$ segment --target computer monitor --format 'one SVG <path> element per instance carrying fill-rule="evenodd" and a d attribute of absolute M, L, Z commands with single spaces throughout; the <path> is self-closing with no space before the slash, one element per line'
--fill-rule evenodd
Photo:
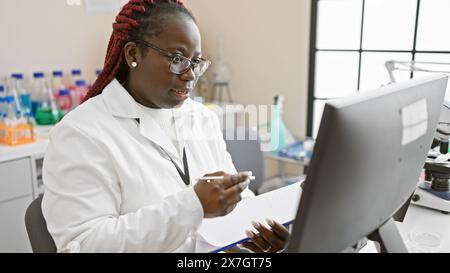
<path fill-rule="evenodd" d="M 409 200 L 415 189 L 425 160 L 435 133 L 446 88 L 448 76 L 436 76 L 431 78 L 409 81 L 382 87 L 376 90 L 361 93 L 353 97 L 328 102 L 325 106 L 321 123 L 299 206 L 287 252 L 342 252 L 355 245 L 362 239 L 375 234 L 380 237 L 386 252 L 404 252 L 406 248 L 393 220 L 394 214 Z"/>

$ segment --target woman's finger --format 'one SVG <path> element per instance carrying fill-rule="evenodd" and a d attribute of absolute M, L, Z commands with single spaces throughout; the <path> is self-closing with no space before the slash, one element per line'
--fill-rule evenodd
<path fill-rule="evenodd" d="M 246 182 L 243 182 L 231 187 L 230 187 L 224 191 L 225 198 L 227 198 L 227 200 L 234 199 L 235 199 L 236 196 L 241 196 L 241 193 L 246 189 L 241 185 Z"/>
<path fill-rule="evenodd" d="M 247 236 L 248 236 L 257 247 L 261 249 L 262 252 L 265 252 L 269 250 L 271 246 L 268 242 L 264 240 L 264 238 L 258 235 L 251 231 L 246 231 Z"/>
<path fill-rule="evenodd" d="M 271 250 L 277 251 L 283 249 L 285 244 L 281 238 L 280 238 L 276 235 L 270 230 L 261 224 L 259 223 L 254 222 L 253 224 L 255 228 L 259 231 L 260 235 L 265 241 L 269 243 L 269 244 L 272 248 Z"/>
<path fill-rule="evenodd" d="M 288 241 L 288 240 L 290 236 L 289 230 L 279 223 L 275 221 L 271 220 L 268 219 L 267 222 L 277 236 L 284 241 Z"/>

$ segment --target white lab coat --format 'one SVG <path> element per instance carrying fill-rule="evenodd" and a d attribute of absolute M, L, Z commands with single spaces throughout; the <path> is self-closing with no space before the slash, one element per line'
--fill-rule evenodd
<path fill-rule="evenodd" d="M 181 133 L 186 140 L 185 145 L 191 181 L 191 187 L 186 185 L 162 148 L 182 167 L 182 160 L 176 149 L 164 132 L 150 116 L 144 114 L 142 109 L 119 83 L 116 79 L 107 86 L 102 94 L 89 100 L 67 115 L 50 133 L 50 142 L 45 155 L 43 170 L 43 179 L 46 188 L 42 205 L 43 214 L 59 252 L 73 251 L 90 252 L 194 252 L 197 238 L 196 232 L 204 217 L 202 206 L 192 186 L 195 182 L 193 178 L 201 177 L 207 173 L 222 171 L 229 173 L 237 173 L 230 156 L 227 152 L 216 114 L 200 104 L 189 99 L 181 106 L 182 114 L 176 119 L 184 124 Z M 243 198 L 254 195 L 247 188 L 242 195 Z"/>

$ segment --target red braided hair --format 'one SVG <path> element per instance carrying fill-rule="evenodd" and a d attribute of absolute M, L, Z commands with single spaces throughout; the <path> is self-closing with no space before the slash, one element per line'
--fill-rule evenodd
<path fill-rule="evenodd" d="M 123 50 L 130 37 L 129 32 L 134 29 L 138 28 L 141 24 L 139 21 L 134 18 L 138 14 L 144 14 L 147 10 L 146 5 L 151 8 L 159 4 L 175 4 L 183 6 L 183 0 L 130 0 L 122 9 L 116 18 L 116 20 L 113 24 L 113 32 L 109 41 L 103 70 L 102 71 L 87 94 L 83 102 L 102 93 L 103 89 L 116 77 L 124 63 L 125 60 Z"/>

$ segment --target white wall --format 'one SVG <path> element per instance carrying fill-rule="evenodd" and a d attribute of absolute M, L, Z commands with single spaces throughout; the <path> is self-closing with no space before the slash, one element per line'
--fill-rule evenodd
<path fill-rule="evenodd" d="M 222 59 L 226 61 L 232 69 L 233 75 L 231 88 L 234 99 L 239 102 L 249 104 L 272 104 L 274 94 L 280 94 L 285 96 L 285 121 L 290 130 L 297 136 L 306 136 L 308 61 L 309 63 L 309 41 L 311 0 L 280 0 L 276 1 L 260 0 L 187 0 L 186 5 L 192 10 L 198 21 L 203 35 L 203 48 L 206 55 L 217 61 L 217 53 L 220 48 Z M 220 47 L 216 44 L 220 39 Z"/>
<path fill-rule="evenodd" d="M 285 121 L 295 135 L 304 137 L 306 130 L 308 55 L 310 15 L 310 0 L 186 0 L 186 4 L 194 13 L 198 20 L 203 36 L 203 47 L 205 55 L 217 62 L 218 43 L 219 39 L 222 58 L 231 66 L 233 74 L 231 86 L 233 96 L 236 101 L 247 104 L 271 104 L 275 94 L 285 95 Z M 33 71 L 39 70 L 50 71 L 58 68 L 67 71 L 73 68 L 81 68 L 88 79 L 93 80 L 95 68 L 102 66 L 114 19 L 114 15 L 88 15 L 82 6 L 68 6 L 65 0 L 0 0 L 0 78 L 15 72 L 25 72 L 29 78 Z"/>
<path fill-rule="evenodd" d="M 107 45 L 111 32 L 114 15 L 88 15 L 83 6 L 68 6 L 65 0 L 0 0 L 0 79 L 14 72 L 25 72 L 29 78 L 32 72 L 39 70 L 50 71 L 57 69 L 68 71 L 74 68 L 82 68 L 86 78 L 92 80 L 95 76 L 95 69 L 102 67 Z"/>

